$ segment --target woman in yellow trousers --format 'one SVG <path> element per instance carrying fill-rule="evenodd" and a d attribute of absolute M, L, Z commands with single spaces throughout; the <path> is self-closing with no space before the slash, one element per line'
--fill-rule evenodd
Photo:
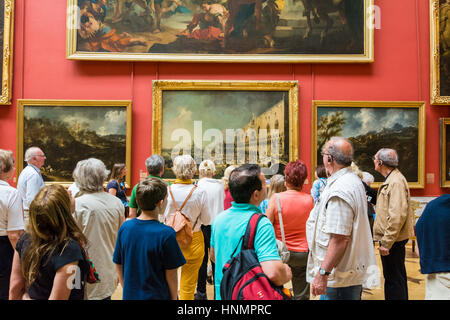
<path fill-rule="evenodd" d="M 180 300 L 193 300 L 195 291 L 197 285 L 198 277 L 198 273 L 202 263 L 204 255 L 204 240 L 202 231 L 194 232 L 192 244 L 187 248 L 181 250 L 186 260 L 186 264 L 181 267 L 180 288 Z"/>
<path fill-rule="evenodd" d="M 193 300 L 198 280 L 198 273 L 202 263 L 204 255 L 204 240 L 201 225 L 209 225 L 211 221 L 207 199 L 206 191 L 201 188 L 194 185 L 192 179 L 197 171 L 196 163 L 190 155 L 177 156 L 173 161 L 173 165 L 172 169 L 177 179 L 168 188 L 169 193 L 167 206 L 164 215 L 166 220 L 177 211 L 181 211 L 190 221 L 193 229 L 193 239 L 191 244 L 186 248 L 182 248 L 182 252 L 186 260 L 186 264 L 182 266 L 181 270 L 180 285 L 180 300 Z"/>

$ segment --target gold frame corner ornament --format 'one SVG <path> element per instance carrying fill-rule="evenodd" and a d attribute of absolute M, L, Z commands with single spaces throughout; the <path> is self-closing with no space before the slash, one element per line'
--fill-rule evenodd
<path fill-rule="evenodd" d="M 440 15 L 439 0 L 430 0 L 430 76 L 431 80 L 430 91 L 430 99 L 431 105 L 450 105 L 450 96 L 442 96 L 440 92 L 440 41 L 439 37 L 440 33 Z"/>
<path fill-rule="evenodd" d="M 447 144 L 448 139 L 449 139 L 446 134 L 446 129 L 450 124 L 450 118 L 440 118 L 440 187 L 445 188 L 450 188 L 450 179 L 449 181 L 446 177 L 446 173 L 448 169 L 449 171 L 450 169 L 446 167 L 447 161 L 447 156 L 446 151 L 448 147 Z"/>
<path fill-rule="evenodd" d="M 320 107 L 335 107 L 362 108 L 366 107 L 389 108 L 418 108 L 418 158 L 418 181 L 408 182 L 409 189 L 425 189 L 425 135 L 426 131 L 425 110 L 426 103 L 423 101 L 341 101 L 319 100 L 312 100 L 312 135 L 311 139 L 312 143 L 311 148 L 312 152 L 311 173 L 312 178 L 315 174 L 315 168 L 317 165 L 317 144 L 318 140 L 317 133 L 317 109 Z M 377 189 L 381 184 L 381 182 L 375 182 L 370 186 Z M 313 177 L 311 183 L 315 180 Z"/>
<path fill-rule="evenodd" d="M 14 14 L 15 0 L 1 0 L 4 1 L 4 19 L 3 46 L 2 50 L 3 54 L 2 65 L 2 79 L 0 101 L 0 105 L 11 105 L 12 101 L 12 88 L 13 66 L 13 51 L 14 29 Z"/>
<path fill-rule="evenodd" d="M 125 164 L 127 169 L 127 173 L 125 181 L 126 185 L 131 186 L 131 151 L 132 119 L 132 100 L 54 100 L 32 99 L 17 99 L 17 150 L 17 171 L 16 176 L 18 176 L 23 169 L 24 157 L 23 142 L 24 144 L 24 108 L 27 106 L 37 107 L 54 106 L 68 107 L 72 106 L 81 107 L 126 107 L 126 147 Z M 64 181 L 62 182 L 46 182 L 46 184 L 61 184 L 66 187 L 70 185 L 73 181 Z"/>

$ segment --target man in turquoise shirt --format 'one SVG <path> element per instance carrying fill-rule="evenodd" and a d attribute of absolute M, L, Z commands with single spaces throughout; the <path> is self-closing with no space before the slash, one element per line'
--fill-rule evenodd
<path fill-rule="evenodd" d="M 212 226 L 211 243 L 211 255 L 216 264 L 215 271 L 215 290 L 216 300 L 221 300 L 220 291 L 220 286 L 223 275 L 222 269 L 226 262 L 230 259 L 235 248 L 241 245 L 240 240 L 244 234 L 250 218 L 255 212 L 262 213 L 258 207 L 262 200 L 266 198 L 266 185 L 265 178 L 259 166 L 254 164 L 246 164 L 232 171 L 229 180 L 229 186 L 230 192 L 234 200 L 232 207 L 218 215 L 213 222 Z M 276 240 L 273 226 L 269 219 L 263 218 L 258 225 L 256 234 L 254 247 L 259 261 L 264 272 L 275 285 L 282 285 L 291 280 L 292 274 L 289 266 L 281 262 L 277 249 Z M 236 254 L 240 251 L 236 249 Z"/>

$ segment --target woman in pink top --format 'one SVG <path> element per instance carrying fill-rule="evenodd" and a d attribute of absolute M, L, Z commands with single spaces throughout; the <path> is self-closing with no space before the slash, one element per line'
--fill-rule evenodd
<path fill-rule="evenodd" d="M 290 252 L 290 258 L 287 264 L 291 267 L 292 273 L 292 282 L 295 300 L 309 300 L 310 294 L 310 290 L 309 285 L 306 281 L 306 271 L 308 252 L 308 246 L 306 236 L 306 222 L 314 205 L 312 196 L 308 193 L 302 192 L 302 187 L 307 175 L 307 168 L 303 161 L 297 160 L 298 161 L 288 163 L 285 169 L 285 184 L 288 190 L 278 194 L 279 196 L 287 248 Z M 277 193 L 270 198 L 266 214 L 273 224 L 277 240 L 282 238 L 276 200 Z"/>
<path fill-rule="evenodd" d="M 225 169 L 223 178 L 222 179 L 224 186 L 225 193 L 224 204 L 224 210 L 226 210 L 230 208 L 232 205 L 230 204 L 234 201 L 231 195 L 230 191 L 228 187 L 228 180 L 231 173 L 237 166 L 233 165 L 231 165 Z"/>

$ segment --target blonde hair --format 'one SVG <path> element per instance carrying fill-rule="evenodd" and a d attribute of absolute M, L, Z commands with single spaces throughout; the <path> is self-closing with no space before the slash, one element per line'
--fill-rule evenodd
<path fill-rule="evenodd" d="M 180 155 L 182 156 L 177 156 L 173 161 L 173 165 L 172 169 L 176 177 L 183 180 L 192 179 L 196 173 L 197 169 L 196 164 L 193 158 L 189 155 Z"/>
<path fill-rule="evenodd" d="M 231 165 L 227 167 L 224 172 L 224 176 L 222 177 L 222 181 L 224 185 L 224 189 L 227 190 L 228 190 L 228 187 L 229 177 L 232 171 L 238 167 L 234 165 Z"/>
<path fill-rule="evenodd" d="M 275 174 L 270 180 L 268 195 L 269 200 L 273 194 L 283 192 L 287 190 L 286 186 L 285 185 L 285 178 L 284 176 L 280 174 Z"/>
<path fill-rule="evenodd" d="M 214 162 L 210 160 L 205 160 L 201 162 L 199 166 L 199 174 L 200 178 L 205 177 L 213 176 L 214 175 L 216 170 L 215 167 Z"/>
<path fill-rule="evenodd" d="M 364 178 L 363 177 L 363 173 L 362 172 L 354 162 L 351 163 L 351 168 L 355 174 L 357 174 L 360 179 Z"/>

